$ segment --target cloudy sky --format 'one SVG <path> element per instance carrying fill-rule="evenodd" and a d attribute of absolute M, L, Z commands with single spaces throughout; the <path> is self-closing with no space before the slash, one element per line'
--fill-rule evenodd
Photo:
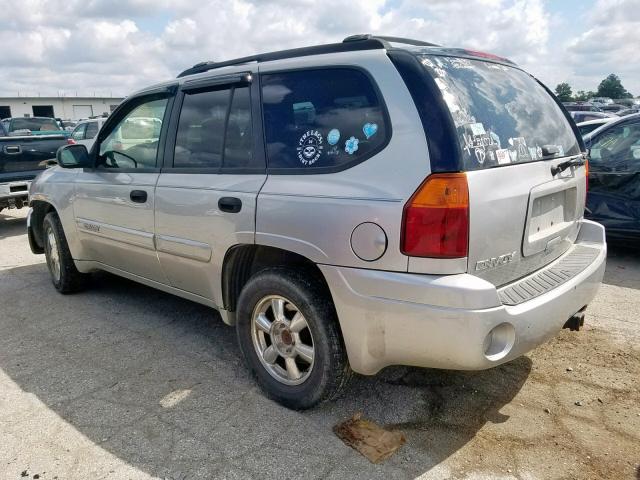
<path fill-rule="evenodd" d="M 610 73 L 618 73 L 627 89 L 640 96 L 640 51 L 638 47 L 640 27 L 640 0 L 254 0 L 0 0 L 0 96 L 13 96 L 18 94 L 65 95 L 102 94 L 125 95 L 143 86 L 174 76 L 183 69 L 202 60 L 221 60 L 266 51 L 338 41 L 350 34 L 367 32 L 417 38 L 444 45 L 464 47 L 487 51 L 511 58 L 553 88 L 561 81 L 568 81 L 575 89 L 595 89 L 600 80 Z"/>

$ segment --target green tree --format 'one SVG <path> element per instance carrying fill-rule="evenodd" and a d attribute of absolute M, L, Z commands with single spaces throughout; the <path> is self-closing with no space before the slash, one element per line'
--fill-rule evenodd
<path fill-rule="evenodd" d="M 596 92 L 579 90 L 574 97 L 575 102 L 576 101 L 586 101 L 591 98 L 597 96 Z"/>
<path fill-rule="evenodd" d="M 562 102 L 568 102 L 572 100 L 572 91 L 571 87 L 568 83 L 564 82 L 556 86 L 555 92 L 558 98 Z"/>
<path fill-rule="evenodd" d="M 608 97 L 613 99 L 626 98 L 631 98 L 632 96 L 623 86 L 619 77 L 615 74 L 611 74 L 603 80 L 599 85 L 597 93 L 597 96 Z"/>

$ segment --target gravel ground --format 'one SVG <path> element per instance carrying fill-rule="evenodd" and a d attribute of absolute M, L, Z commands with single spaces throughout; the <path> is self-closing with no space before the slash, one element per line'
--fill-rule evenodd
<path fill-rule="evenodd" d="M 0 291 L 3 301 L 0 311 L 0 479 L 148 479 L 246 478 L 479 479 L 536 479 L 567 478 L 640 479 L 640 253 L 611 248 L 604 285 L 588 311 L 585 328 L 579 332 L 562 331 L 553 341 L 510 363 L 488 371 L 469 373 L 408 368 L 388 368 L 376 377 L 356 377 L 344 398 L 304 413 L 291 412 L 264 398 L 254 385 L 238 356 L 233 329 L 224 326 L 213 310 L 104 273 L 95 275 L 87 292 L 68 296 L 59 296 L 51 285 L 43 257 L 30 254 L 25 233 L 25 210 L 0 213 Z M 408 441 L 395 456 L 380 465 L 373 465 L 335 437 L 331 427 L 358 411 L 382 425 L 404 431 Z"/>

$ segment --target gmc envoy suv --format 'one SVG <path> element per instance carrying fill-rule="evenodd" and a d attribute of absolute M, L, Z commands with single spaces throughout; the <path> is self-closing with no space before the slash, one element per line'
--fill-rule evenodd
<path fill-rule="evenodd" d="M 58 165 L 41 173 L 31 186 L 28 233 L 32 251 L 45 254 L 54 286 L 63 294 L 82 289 L 88 273 L 101 269 L 215 308 L 227 324 L 235 326 L 242 355 L 266 394 L 290 408 L 307 408 L 338 395 L 353 372 L 371 376 L 390 364 L 466 370 L 486 369 L 514 359 L 554 336 L 563 327 L 580 329 L 587 304 L 594 298 L 605 269 L 606 246 L 603 226 L 583 218 L 587 186 L 587 159 L 583 142 L 563 107 L 545 86 L 507 59 L 481 52 L 448 48 L 410 39 L 356 35 L 338 43 L 262 54 L 229 61 L 199 63 L 174 79 L 137 92 L 124 101 L 102 127 L 90 152 L 82 145 L 66 145 L 57 152 Z"/>

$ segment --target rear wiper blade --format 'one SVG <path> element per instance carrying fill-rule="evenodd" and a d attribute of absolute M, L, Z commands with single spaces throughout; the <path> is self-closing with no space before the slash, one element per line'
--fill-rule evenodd
<path fill-rule="evenodd" d="M 576 158 L 560 163 L 556 166 L 552 166 L 551 169 L 552 176 L 562 172 L 568 168 L 572 167 L 583 166 L 586 162 L 584 158 L 580 157 L 581 158 Z"/>

